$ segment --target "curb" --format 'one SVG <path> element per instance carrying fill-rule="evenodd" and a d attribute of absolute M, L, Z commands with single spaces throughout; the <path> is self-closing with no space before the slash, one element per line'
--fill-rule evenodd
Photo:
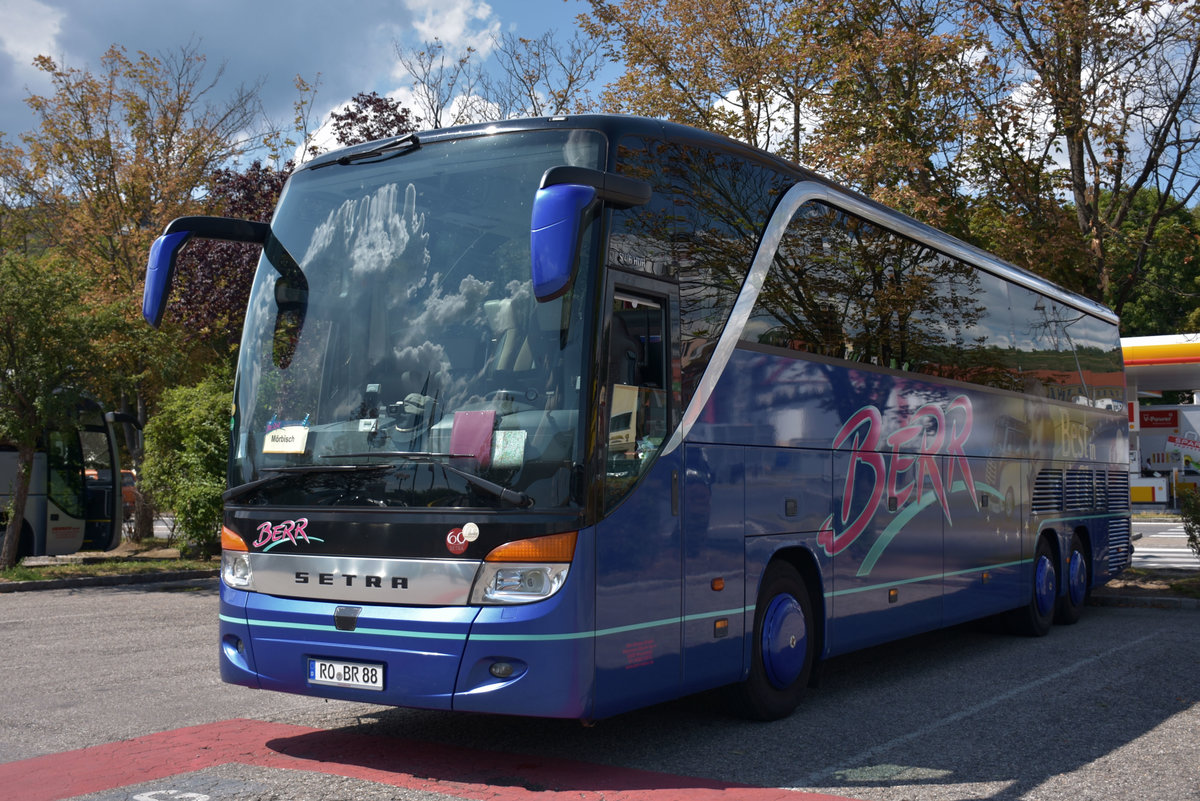
<path fill-rule="evenodd" d="M 1139 596 L 1107 595 L 1099 595 L 1093 594 L 1088 601 L 1088 605 L 1101 607 L 1169 609 L 1200 610 L 1200 599 L 1190 598 Z"/>
<path fill-rule="evenodd" d="M 66 589 L 172 582 L 203 578 L 217 577 L 220 573 L 219 569 L 166 572 L 69 578 L 14 582 L 0 582 L 0 594 L 43 590 Z"/>

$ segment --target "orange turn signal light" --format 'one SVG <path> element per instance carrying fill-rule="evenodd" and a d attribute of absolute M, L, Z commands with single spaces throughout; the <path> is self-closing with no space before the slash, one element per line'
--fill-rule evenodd
<path fill-rule="evenodd" d="M 553 562 L 564 563 L 572 561 L 578 532 L 572 531 L 559 534 L 510 542 L 499 546 L 491 551 L 484 559 L 488 562 Z"/>
<path fill-rule="evenodd" d="M 221 533 L 221 546 L 223 550 L 238 551 L 248 551 L 248 547 L 245 541 L 241 537 L 226 526 L 222 526 Z"/>

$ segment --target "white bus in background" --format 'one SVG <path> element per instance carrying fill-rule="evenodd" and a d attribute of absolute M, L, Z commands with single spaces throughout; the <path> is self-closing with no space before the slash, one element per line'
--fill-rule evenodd
<path fill-rule="evenodd" d="M 123 513 L 120 463 L 113 422 L 131 422 L 131 417 L 110 412 L 106 413 L 95 401 L 83 400 L 75 424 L 47 430 L 35 455 L 16 557 L 66 555 L 83 549 L 107 551 L 119 545 Z M 7 510 L 15 490 L 18 456 L 14 447 L 0 443 L 0 524 L 7 525 Z"/>

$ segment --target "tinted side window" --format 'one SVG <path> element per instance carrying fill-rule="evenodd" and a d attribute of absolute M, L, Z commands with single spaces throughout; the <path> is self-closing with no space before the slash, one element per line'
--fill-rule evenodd
<path fill-rule="evenodd" d="M 752 261 L 761 233 L 777 200 L 795 180 L 763 163 L 682 142 L 664 142 L 629 136 L 621 141 L 618 151 L 618 171 L 650 182 L 654 188 L 653 200 L 646 206 L 614 212 L 608 265 L 679 280 L 680 289 L 682 401 L 686 405 L 724 327 Z"/>
<path fill-rule="evenodd" d="M 965 381 L 1015 391 L 1022 390 L 1013 345 L 1013 320 L 1010 305 L 1008 281 L 982 270 L 973 270 L 970 282 L 972 316 L 971 325 L 962 332 L 953 356 L 957 368 L 948 376 Z M 972 269 L 946 256 L 942 256 L 944 260 Z M 946 308 L 954 309 L 952 304 L 945 304 Z"/>
<path fill-rule="evenodd" d="M 1118 326 L 1086 315 L 1070 328 L 1073 343 L 1080 362 L 1083 377 L 1088 385 L 1093 405 L 1103 408 L 1122 409 L 1125 401 L 1125 384 Z"/>
<path fill-rule="evenodd" d="M 1077 366 L 1070 329 L 1087 316 L 1081 312 L 1061 304 L 1031 290 L 1015 286 L 1010 289 L 1014 313 L 1014 341 L 1023 390 L 1030 394 L 1071 402 L 1077 397 L 1086 394 Z"/>
<path fill-rule="evenodd" d="M 972 267 L 848 213 L 814 201 L 800 209 L 786 232 L 743 340 L 926 374 L 979 381 L 998 372 L 991 380 L 1006 381 L 1005 357 L 988 351 L 1008 349 L 1007 298 L 1003 296 L 1003 286 L 990 283 Z"/>

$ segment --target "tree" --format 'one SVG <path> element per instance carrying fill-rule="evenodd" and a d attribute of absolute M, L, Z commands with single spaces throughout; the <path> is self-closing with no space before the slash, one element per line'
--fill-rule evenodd
<path fill-rule="evenodd" d="M 497 73 L 483 76 L 484 96 L 499 118 L 535 117 L 588 112 L 596 106 L 589 91 L 605 61 L 601 51 L 591 46 L 590 40 L 578 31 L 565 43 L 559 42 L 554 31 L 549 31 L 536 38 L 525 38 L 506 33 L 494 39 L 493 57 L 498 65 Z"/>
<path fill-rule="evenodd" d="M 340 146 L 348 146 L 405 134 L 416 131 L 419 120 L 396 99 L 380 96 L 374 91 L 368 93 L 361 92 L 355 95 L 347 105 L 331 114 L 331 120 L 335 139 Z"/>
<path fill-rule="evenodd" d="M 604 105 L 631 113 L 664 118 L 717 132 L 769 150 L 773 139 L 796 145 L 801 125 L 797 115 L 813 88 L 811 49 L 791 34 L 787 23 L 793 5 L 777 0 L 756 3 L 742 0 L 590 0 L 592 15 L 578 17 L 582 28 L 602 44 L 607 57 L 624 63 L 625 72 L 604 93 Z"/>
<path fill-rule="evenodd" d="M 1128 300 L 1122 306 L 1121 327 L 1123 336 L 1163 335 L 1198 330 L 1194 326 L 1200 322 L 1200 209 L 1178 209 L 1159 221 L 1153 247 L 1141 254 L 1142 242 L 1148 219 L 1161 204 L 1155 190 L 1143 189 L 1135 198 L 1121 229 L 1108 246 L 1108 256 L 1114 276 L 1125 277 L 1136 271 L 1140 276 Z"/>
<path fill-rule="evenodd" d="M 1200 491 L 1192 486 L 1181 490 L 1178 497 L 1181 518 L 1189 547 L 1198 558 L 1200 558 Z"/>
<path fill-rule="evenodd" d="M 977 29 L 959 23 L 947 0 L 816 0 L 810 3 L 674 0 L 590 0 L 593 14 L 580 22 L 628 70 L 604 95 L 609 103 L 636 113 L 666 117 L 737 138 L 807 164 L 878 199 L 960 234 L 966 232 L 967 207 L 961 161 L 972 111 L 970 90 L 981 67 L 971 59 L 983 36 Z"/>
<path fill-rule="evenodd" d="M 991 146 L 980 154 L 984 173 L 1014 175 L 1019 185 L 1032 174 L 1040 192 L 1032 197 L 1043 203 L 1047 193 L 1066 192 L 1071 201 L 1076 227 L 1087 250 L 1088 294 L 1105 300 L 1120 314 L 1139 287 L 1158 236 L 1170 217 L 1194 201 L 1200 182 L 1200 6 L 1189 0 L 1149 3 L 1137 0 L 987 0 L 979 5 L 991 26 L 997 58 L 1005 62 L 1005 76 L 980 112 L 993 121 Z M 1130 244 L 1122 247 L 1125 270 L 1117 273 L 1111 249 L 1119 239 Z M 1134 213 L 1139 194 L 1144 190 L 1154 191 L 1153 207 Z M 1127 225 L 1135 215 L 1139 219 L 1136 232 Z"/>
<path fill-rule="evenodd" d="M 18 458 L 18 479 L 0 550 L 0 570 L 14 566 L 24 516 L 34 455 L 45 431 L 56 424 L 66 423 L 76 411 L 80 389 L 89 385 L 97 360 L 95 342 L 104 324 L 104 317 L 83 313 L 84 300 L 91 287 L 89 277 L 71 273 L 67 266 L 47 259 L 37 262 L 10 252 L 0 255 L 0 441 L 16 447 Z"/>
<path fill-rule="evenodd" d="M 229 412 L 232 396 L 229 377 L 219 371 L 195 385 L 169 389 L 163 395 L 159 410 L 147 426 L 145 471 L 142 479 L 154 496 L 175 512 L 177 526 L 184 540 L 184 550 L 203 556 L 212 555 L 219 547 L 219 534 L 223 510 L 222 493 L 225 487 L 229 432 Z"/>
<path fill-rule="evenodd" d="M 584 34 L 576 32 L 569 41 L 561 41 L 553 30 L 534 38 L 519 37 L 512 34 L 492 35 L 490 51 L 497 66 L 489 70 L 483 64 L 483 56 L 472 46 L 456 55 L 448 51 L 445 43 L 436 38 L 417 47 L 395 46 L 398 59 L 410 78 L 415 108 L 413 121 L 434 129 L 443 127 L 502 119 L 588 112 L 597 107 L 590 91 L 606 59 Z"/>
<path fill-rule="evenodd" d="M 95 278 L 95 297 L 125 312 L 104 340 L 97 343 L 107 385 L 101 390 L 144 423 L 158 390 L 166 383 L 177 383 L 195 367 L 169 326 L 155 333 L 141 322 L 134 299 L 140 291 L 149 244 L 169 220 L 196 210 L 213 171 L 243 151 L 242 137 L 255 118 L 257 88 L 241 89 L 220 103 L 211 98 L 222 71 L 208 78 L 205 59 L 192 43 L 158 57 L 142 53 L 131 59 L 123 48 L 112 46 L 102 59 L 99 73 L 61 66 L 41 55 L 35 64 L 49 76 L 54 92 L 48 96 L 32 95 L 27 101 L 38 118 L 38 129 L 21 137 L 22 145 L 0 149 L 0 177 L 25 210 L 43 247 L 51 248 Z M 150 534 L 153 512 L 140 495 L 135 514 L 135 539 Z M 130 453 L 136 468 L 142 455 L 135 438 Z"/>
<path fill-rule="evenodd" d="M 971 92 L 989 65 L 976 57 L 982 43 L 982 32 L 957 15 L 957 9 L 946 0 L 825 0 L 804 5 L 790 20 L 795 41 L 805 42 L 819 68 L 813 72 L 821 80 L 809 101 L 813 129 L 801 151 L 801 158 L 811 166 L 884 203 L 960 236 L 969 236 L 963 154 L 972 117 Z"/>
<path fill-rule="evenodd" d="M 174 290 L 166 318 L 181 326 L 180 336 L 211 355 L 210 364 L 232 363 L 235 356 L 250 290 L 261 250 L 260 246 L 230 242 L 199 240 L 188 245 L 177 260 Z M 279 169 L 256 160 L 247 169 L 222 168 L 214 172 L 209 180 L 208 213 L 268 223 L 292 167 L 290 161 Z"/>
<path fill-rule="evenodd" d="M 469 47 L 461 54 L 456 56 L 448 52 L 445 43 L 436 38 L 416 48 L 408 48 L 396 43 L 395 50 L 399 60 L 412 79 L 416 112 L 424 125 L 434 129 L 485 120 L 490 117 L 480 93 L 482 82 L 482 72 L 472 58 L 476 51 Z"/>

